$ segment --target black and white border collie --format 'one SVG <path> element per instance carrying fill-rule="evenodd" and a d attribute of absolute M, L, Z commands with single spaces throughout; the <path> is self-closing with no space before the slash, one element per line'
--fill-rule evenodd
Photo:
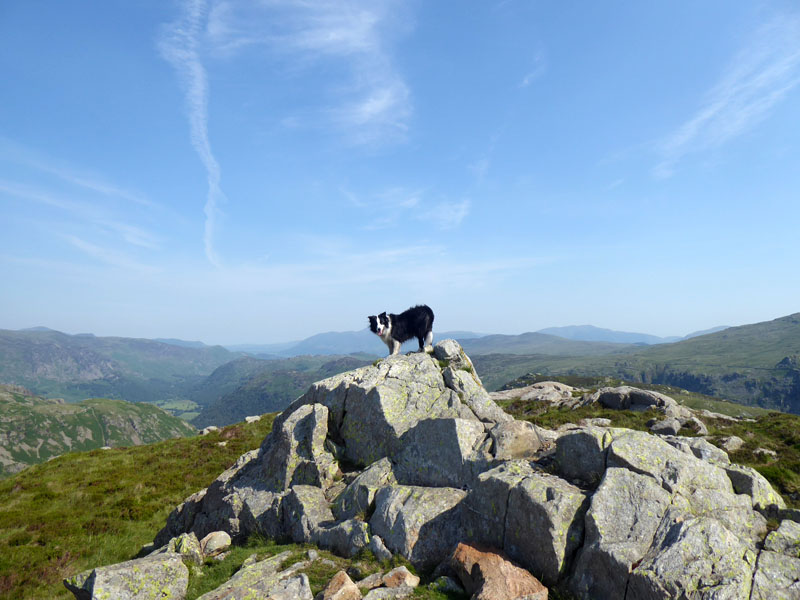
<path fill-rule="evenodd" d="M 371 331 L 380 337 L 390 350 L 390 355 L 398 354 L 402 343 L 415 337 L 418 339 L 420 351 L 432 351 L 432 344 L 433 338 L 432 327 L 434 319 L 434 312 L 426 305 L 417 305 L 399 314 L 382 312 L 380 315 L 368 317 Z"/>

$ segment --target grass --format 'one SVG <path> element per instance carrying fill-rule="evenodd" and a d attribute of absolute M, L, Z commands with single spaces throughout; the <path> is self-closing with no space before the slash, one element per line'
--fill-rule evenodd
<path fill-rule="evenodd" d="M 63 578 L 96 566 L 130 560 L 164 524 L 170 511 L 187 496 L 207 486 L 243 453 L 258 446 L 271 427 L 272 418 L 265 418 L 256 423 L 235 425 L 203 437 L 183 438 L 145 446 L 67 454 L 46 463 L 29 468 L 9 479 L 0 482 L 0 598 L 9 600 L 23 598 L 38 599 L 73 598 L 60 582 Z"/>
<path fill-rule="evenodd" d="M 800 417 L 780 412 L 772 412 L 758 418 L 753 422 L 730 423 L 720 420 L 711 420 L 708 427 L 712 442 L 718 441 L 719 437 L 735 435 L 745 441 L 743 446 L 739 451 L 728 453 L 732 462 L 753 467 L 763 475 L 783 497 L 789 507 L 800 508 Z M 774 450 L 777 454 L 776 458 L 754 452 L 759 448 Z"/>

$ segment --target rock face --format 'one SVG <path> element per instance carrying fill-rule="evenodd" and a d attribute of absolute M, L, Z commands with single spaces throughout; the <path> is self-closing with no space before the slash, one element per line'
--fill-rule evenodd
<path fill-rule="evenodd" d="M 727 454 L 701 438 L 660 435 L 610 427 L 599 420 L 550 432 L 513 419 L 497 406 L 483 388 L 469 358 L 452 339 L 436 345 L 433 356 L 425 353 L 402 354 L 316 383 L 279 416 L 259 449 L 246 453 L 206 489 L 191 496 L 175 509 L 154 541 L 162 557 L 179 546 L 179 535 L 200 539 L 215 531 L 226 531 L 236 544 L 254 533 L 277 539 L 316 544 L 348 557 L 368 547 L 384 558 L 399 554 L 424 570 L 444 563 L 459 543 L 475 544 L 501 552 L 546 585 L 567 587 L 577 598 L 709 598 L 790 597 L 797 589 L 798 531 L 786 522 L 763 543 L 768 529 L 760 511 L 786 515 L 781 498 L 757 472 L 730 464 Z M 277 598 L 290 592 L 307 598 L 307 580 L 293 567 L 276 579 L 277 568 L 265 561 L 241 570 L 227 585 L 240 584 Z M 630 388 L 601 389 L 594 401 L 632 408 L 654 406 L 668 419 L 688 424 L 694 416 L 668 397 Z M 565 405 L 575 401 L 572 389 L 538 385 L 528 393 L 547 394 Z M 373 589 L 368 597 L 397 597 L 411 587 Z M 228 597 L 222 587 L 207 598 Z"/>

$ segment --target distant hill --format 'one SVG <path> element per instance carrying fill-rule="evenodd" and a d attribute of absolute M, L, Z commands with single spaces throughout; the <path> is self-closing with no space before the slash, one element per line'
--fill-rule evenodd
<path fill-rule="evenodd" d="M 683 337 L 676 336 L 662 337 L 641 333 L 625 332 L 596 327 L 591 325 L 553 327 L 540 330 L 537 332 L 573 340 L 607 342 L 630 344 L 642 344 L 649 345 L 675 342 L 723 330 L 728 327 L 723 326 L 691 333 Z"/>
<path fill-rule="evenodd" d="M 68 405 L 62 401 L 39 397 L 18 386 L 0 385 L 0 478 L 67 452 L 97 449 L 105 446 L 118 447 L 148 444 L 172 438 L 192 435 L 197 431 L 186 422 L 169 414 L 155 406 L 146 404 L 133 404 L 119 400 L 94 399 Z"/>
<path fill-rule="evenodd" d="M 500 354 L 540 354 L 562 356 L 576 356 L 628 352 L 636 349 L 634 345 L 605 342 L 577 341 L 541 333 L 530 332 L 517 335 L 489 335 L 479 338 L 458 340 L 469 355 Z"/>
<path fill-rule="evenodd" d="M 156 338 L 154 341 L 162 343 L 169 344 L 182 347 L 193 348 L 208 348 L 208 346 L 202 342 L 198 341 L 189 341 L 172 338 Z"/>
<path fill-rule="evenodd" d="M 209 374 L 217 367 L 239 356 L 219 346 L 186 347 L 152 340 L 114 337 L 96 337 L 92 335 L 69 335 L 55 331 L 38 328 L 32 331 L 0 330 L 0 382 L 21 385 L 42 396 L 63 398 L 72 402 L 92 397 L 106 397 L 159 403 L 184 398 L 187 389 Z"/>
<path fill-rule="evenodd" d="M 511 351 L 503 355 L 479 356 L 474 360 L 476 368 L 488 387 L 493 388 L 527 373 L 566 375 L 609 376 L 629 381 L 677 386 L 692 391 L 748 404 L 800 414 L 800 312 L 771 321 L 730 328 L 674 343 L 640 347 L 625 353 L 577 356 L 512 355 Z"/>
<path fill-rule="evenodd" d="M 632 344 L 656 344 L 673 342 L 682 339 L 676 336 L 665 338 L 649 334 L 618 331 L 587 325 L 575 326 L 552 327 L 539 330 L 538 333 L 552 335 L 573 340 L 605 342 Z"/>
<path fill-rule="evenodd" d="M 222 366 L 209 376 L 204 385 L 199 386 L 200 393 L 209 395 L 195 397 L 198 403 L 205 402 L 213 395 L 217 397 L 192 421 L 199 429 L 210 425 L 222 426 L 241 421 L 247 416 L 283 410 L 313 383 L 322 379 L 369 364 L 374 359 L 349 356 L 303 356 L 286 359 L 268 361 L 249 358 L 243 358 Z"/>

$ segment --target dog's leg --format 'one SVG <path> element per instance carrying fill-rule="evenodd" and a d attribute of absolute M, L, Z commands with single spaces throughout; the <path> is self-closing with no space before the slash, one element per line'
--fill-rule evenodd
<path fill-rule="evenodd" d="M 390 348 L 391 352 L 390 355 L 398 355 L 401 347 L 401 343 L 396 340 L 391 340 L 392 345 Z"/>
<path fill-rule="evenodd" d="M 428 352 L 432 352 L 433 350 L 432 341 L 433 343 L 433 333 L 434 332 L 430 331 L 426 334 L 424 344 L 424 351 Z"/>

